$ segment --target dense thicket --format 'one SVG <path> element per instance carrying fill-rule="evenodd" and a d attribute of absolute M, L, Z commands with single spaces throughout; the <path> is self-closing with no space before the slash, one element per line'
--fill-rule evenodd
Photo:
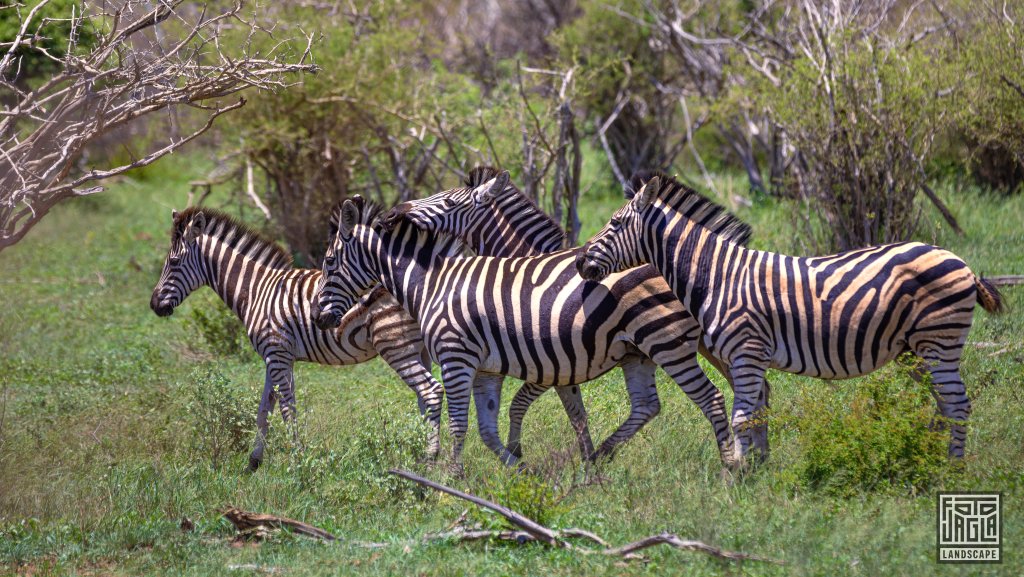
<path fill-rule="evenodd" d="M 303 264 L 316 264 L 324 244 L 322 216 L 330 205 L 358 192 L 388 203 L 454 186 L 476 163 L 497 164 L 512 171 L 515 182 L 566 225 L 574 242 L 579 231 L 574 207 L 584 190 L 613 190 L 641 167 L 683 172 L 699 185 L 714 188 L 711 172 L 734 171 L 745 174 L 752 192 L 786 198 L 809 250 L 839 249 L 909 238 L 926 211 L 937 210 L 952 227 L 957 225 L 928 183 L 958 171 L 1011 191 L 1024 177 L 1024 43 L 1021 8 L 998 0 L 926 2 L 854 0 L 821 4 L 799 0 L 578 0 L 566 3 L 381 0 L 330 3 L 290 0 L 263 7 L 277 24 L 274 38 L 302 38 L 304 32 L 319 31 L 313 54 L 323 72 L 284 92 L 258 94 L 222 133 L 219 170 L 236 174 L 240 198 L 259 207 Z"/>

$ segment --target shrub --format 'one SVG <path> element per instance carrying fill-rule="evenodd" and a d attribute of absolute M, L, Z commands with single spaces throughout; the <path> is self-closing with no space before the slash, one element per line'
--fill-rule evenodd
<path fill-rule="evenodd" d="M 193 305 L 185 324 L 186 328 L 193 337 L 193 348 L 204 350 L 216 357 L 242 357 L 252 349 L 240 319 L 223 302 L 207 293 L 202 295 L 193 295 Z"/>
<path fill-rule="evenodd" d="M 216 467 L 230 455 L 246 451 L 255 433 L 255 410 L 258 391 L 248 390 L 233 384 L 222 373 L 210 368 L 197 368 L 190 375 L 183 388 L 185 420 L 189 427 L 191 449 L 195 454 L 208 456 Z"/>
<path fill-rule="evenodd" d="M 948 471 L 947 447 L 948 431 L 931 427 L 942 419 L 936 415 L 928 379 L 917 382 L 904 370 L 891 364 L 891 368 L 876 372 L 857 385 L 849 402 L 838 406 L 826 404 L 813 386 L 803 389 L 792 415 L 782 415 L 778 424 L 794 426 L 799 435 L 800 457 L 795 469 L 798 484 L 809 489 L 846 497 L 865 492 L 889 492 L 918 494 L 934 486 Z"/>
<path fill-rule="evenodd" d="M 485 498 L 515 511 L 545 526 L 550 526 L 558 517 L 566 512 L 567 508 L 561 504 L 561 498 L 553 486 L 537 475 L 526 473 L 510 473 L 494 475 L 485 479 L 483 491 Z M 474 519 L 490 529 L 515 529 L 504 518 L 487 510 L 475 508 L 471 510 Z"/>

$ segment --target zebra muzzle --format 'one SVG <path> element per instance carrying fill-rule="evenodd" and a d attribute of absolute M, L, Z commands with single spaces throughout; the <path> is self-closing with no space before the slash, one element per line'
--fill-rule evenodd
<path fill-rule="evenodd" d="M 161 299 L 158 294 L 154 294 L 150 304 L 151 308 L 156 315 L 160 317 L 166 317 L 172 315 L 175 307 L 169 299 Z"/>

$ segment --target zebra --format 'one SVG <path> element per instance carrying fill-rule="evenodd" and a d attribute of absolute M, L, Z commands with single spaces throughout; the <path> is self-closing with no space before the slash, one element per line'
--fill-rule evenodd
<path fill-rule="evenodd" d="M 372 291 L 330 330 L 319 330 L 310 320 L 311 299 L 322 274 L 319 270 L 293 268 L 291 257 L 280 246 L 223 212 L 197 206 L 172 213 L 171 243 L 159 280 L 153 290 L 150 306 L 159 317 L 170 316 L 191 292 L 207 284 L 242 321 L 249 340 L 266 365 L 264 386 L 258 410 L 256 443 L 249 459 L 249 471 L 255 471 L 262 463 L 269 417 L 279 397 L 283 421 L 294 430 L 295 408 L 293 362 L 306 361 L 329 365 L 350 365 L 365 362 L 379 355 L 416 394 L 420 411 L 432 428 L 428 438 L 427 457 L 438 456 L 442 389 L 433 376 L 417 325 L 382 287 Z M 367 219 L 376 217 L 375 213 L 366 213 Z"/>
<path fill-rule="evenodd" d="M 467 428 L 470 390 L 477 406 L 479 432 L 485 444 L 508 466 L 519 461 L 502 443 L 496 426 L 503 374 L 532 383 L 575 387 L 620 365 L 643 362 L 631 353 L 626 335 L 636 335 L 635 347 L 666 369 L 700 408 L 712 426 L 724 465 L 731 467 L 734 449 L 721 392 L 704 376 L 696 362 L 695 335 L 677 335 L 669 342 L 653 341 L 647 333 L 633 330 L 634 325 L 654 326 L 666 311 L 654 306 L 621 309 L 617 303 L 627 296 L 622 282 L 592 283 L 579 280 L 574 267 L 575 254 L 572 250 L 525 258 L 474 257 L 448 258 L 462 242 L 448 234 L 423 232 L 406 219 L 384 219 L 373 227 L 362 224 L 359 206 L 350 200 L 341 205 L 340 225 L 327 252 L 314 315 L 332 320 L 355 303 L 358 297 L 380 282 L 419 323 L 429 354 L 441 368 L 455 448 L 453 455 L 457 466 Z M 617 445 L 629 438 L 661 409 L 653 383 L 645 381 L 627 380 L 632 411 L 624 423 L 591 455 L 591 459 L 612 454 Z"/>
<path fill-rule="evenodd" d="M 922 371 L 930 372 L 933 394 L 940 414 L 950 426 L 949 456 L 962 458 L 971 404 L 959 371 L 960 357 L 972 323 L 976 301 L 991 314 L 1003 311 L 1002 298 L 995 287 L 971 271 L 963 260 L 943 249 L 915 241 L 870 247 L 828 256 L 805 258 L 749 249 L 732 242 L 730 236 L 710 230 L 709 223 L 725 224 L 725 229 L 746 227 L 731 215 L 691 189 L 662 174 L 635 179 L 635 185 L 647 181 L 624 207 L 620 208 L 602 230 L 586 243 L 577 269 L 583 278 L 595 280 L 648 262 L 662 274 L 703 329 L 705 345 L 729 364 L 735 393 L 732 422 L 741 461 L 751 446 L 750 430 L 744 426 L 758 406 L 757 402 L 767 368 L 828 379 L 848 378 L 871 373 L 908 350 L 922 360 Z M 687 218 L 699 206 L 715 206 L 718 212 L 710 221 Z"/>
<path fill-rule="evenodd" d="M 509 181 L 508 174 L 490 166 L 480 166 L 471 171 L 463 187 L 440 192 L 427 198 L 403 202 L 381 217 L 385 223 L 392 224 L 401 218 L 408 219 L 420 229 L 455 235 L 480 256 L 519 257 L 533 256 L 560 251 L 565 243 L 565 234 L 559 225 Z M 617 280 L 624 297 L 615 303 L 619 309 L 613 315 L 621 316 L 654 307 L 658 311 L 647 324 L 637 323 L 628 327 L 624 336 L 630 342 L 646 339 L 659 343 L 674 343 L 680 335 L 691 335 L 699 331 L 698 325 L 674 296 L 662 277 L 651 267 L 645 267 L 643 273 L 622 276 Z M 510 406 L 508 448 L 517 457 L 522 458 L 520 443 L 523 419 L 529 407 L 550 386 L 527 382 L 517 392 Z M 584 455 L 592 454 L 593 448 L 587 425 L 587 418 L 578 387 L 555 387 L 578 435 Z M 639 361 L 623 365 L 627 383 L 632 380 L 654 386 L 656 365 L 633 345 L 627 345 L 631 357 L 639 357 Z M 688 357 L 676 371 L 681 383 L 694 378 L 704 378 L 694 359 Z M 701 345 L 701 351 L 725 376 L 729 372 L 717 359 L 709 356 Z M 576 259 L 574 250 L 564 256 L 567 262 Z M 582 303 L 564 303 L 569 308 L 580 308 Z"/>

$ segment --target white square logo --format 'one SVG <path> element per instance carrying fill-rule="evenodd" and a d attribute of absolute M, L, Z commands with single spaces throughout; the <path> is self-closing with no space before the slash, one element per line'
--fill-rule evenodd
<path fill-rule="evenodd" d="M 937 560 L 941 563 L 1001 563 L 1001 493 L 939 493 L 937 510 Z"/>

